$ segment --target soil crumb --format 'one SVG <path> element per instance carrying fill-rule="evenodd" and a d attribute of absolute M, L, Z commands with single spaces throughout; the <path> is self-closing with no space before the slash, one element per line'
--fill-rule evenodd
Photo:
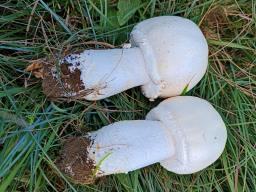
<path fill-rule="evenodd" d="M 59 169 L 75 183 L 84 184 L 90 184 L 94 183 L 95 179 L 93 172 L 95 169 L 95 164 L 93 160 L 88 157 L 88 148 L 92 143 L 93 141 L 88 138 L 80 137 L 69 137 L 64 143 L 63 149 L 61 150 L 60 155 L 60 156 L 57 160 L 56 164 Z"/>
<path fill-rule="evenodd" d="M 44 94 L 49 97 L 51 98 L 66 97 L 78 96 L 80 92 L 84 90 L 85 88 L 83 83 L 81 79 L 80 78 L 81 72 L 78 68 L 74 69 L 76 70 L 70 71 L 68 63 L 61 63 L 59 73 L 57 69 L 55 66 L 49 65 L 49 64 L 44 66 L 43 71 L 43 80 L 42 85 Z"/>

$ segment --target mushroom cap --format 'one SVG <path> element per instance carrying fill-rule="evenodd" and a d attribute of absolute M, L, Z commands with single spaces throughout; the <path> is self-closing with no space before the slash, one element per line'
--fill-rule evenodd
<path fill-rule="evenodd" d="M 227 138 L 227 133 L 225 125 L 221 117 L 209 102 L 199 98 L 190 96 L 179 96 L 177 97 L 169 98 L 161 103 L 155 108 L 148 113 L 146 119 L 153 120 L 160 120 L 171 133 L 174 140 L 176 151 L 175 155 L 160 162 L 163 167 L 168 170 L 180 174 L 190 174 L 204 169 L 218 159 L 224 149 Z"/>
<path fill-rule="evenodd" d="M 144 95 L 152 99 L 159 97 L 167 97 L 180 95 L 186 87 L 190 90 L 192 88 L 198 83 L 206 72 L 208 61 L 208 47 L 206 39 L 197 25 L 191 21 L 182 17 L 172 16 L 161 16 L 145 20 L 135 26 L 131 34 L 131 42 L 133 46 L 140 47 L 143 54 L 147 70 L 150 77 L 151 81 L 141 87 Z"/>

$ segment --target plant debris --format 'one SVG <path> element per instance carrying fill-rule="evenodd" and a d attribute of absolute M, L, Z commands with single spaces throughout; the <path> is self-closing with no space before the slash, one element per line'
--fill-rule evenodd
<path fill-rule="evenodd" d="M 39 78 L 43 79 L 43 65 L 44 61 L 40 59 L 36 60 L 31 61 L 31 63 L 25 70 L 25 71 L 30 72 L 37 78 Z"/>
<path fill-rule="evenodd" d="M 228 23 L 227 14 L 226 16 L 224 8 L 220 6 L 217 6 L 213 8 L 205 15 L 201 28 L 203 32 L 207 39 L 219 40 L 222 33 L 223 33 L 223 29 Z"/>

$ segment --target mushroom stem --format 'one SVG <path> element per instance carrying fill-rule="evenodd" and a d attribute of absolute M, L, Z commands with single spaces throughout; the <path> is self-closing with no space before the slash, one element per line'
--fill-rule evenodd
<path fill-rule="evenodd" d="M 157 121 L 143 120 L 136 120 L 134 121 L 124 121 L 115 123 L 104 127 L 98 131 L 94 132 L 90 134 L 91 138 L 94 142 L 92 146 L 88 149 L 89 153 L 89 158 L 93 159 L 96 165 L 99 165 L 99 169 L 96 174 L 96 176 L 100 176 L 119 173 L 127 173 L 134 170 L 153 164 L 162 160 L 169 158 L 173 155 L 175 151 L 174 146 L 173 139 L 170 133 L 164 126 L 161 122 Z"/>
<path fill-rule="evenodd" d="M 150 80 L 146 72 L 143 57 L 141 52 L 139 48 L 133 47 L 135 48 L 121 49 L 93 50 L 87 50 L 79 54 L 67 55 L 63 60 L 61 64 L 68 63 L 69 67 L 68 67 L 71 72 L 77 69 L 81 72 L 80 78 L 85 90 L 92 90 L 92 92 L 83 97 L 88 100 L 97 100 L 105 98 L 121 92 L 128 89 L 145 84 Z"/>

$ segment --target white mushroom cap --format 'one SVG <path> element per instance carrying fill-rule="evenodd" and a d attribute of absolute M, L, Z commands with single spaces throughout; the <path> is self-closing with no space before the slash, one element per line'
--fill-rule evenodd
<path fill-rule="evenodd" d="M 171 132 L 175 141 L 176 155 L 164 160 L 160 162 L 163 167 L 168 170 L 180 174 L 190 174 L 204 169 L 218 159 L 224 149 L 227 138 L 227 134 L 225 125 L 221 117 L 209 102 L 196 97 L 186 96 L 181 96 L 168 99 L 162 102 L 155 108 L 148 113 L 146 119 L 151 120 L 160 120 Z"/>
<path fill-rule="evenodd" d="M 145 20 L 135 26 L 131 34 L 131 39 L 132 45 L 140 47 L 143 54 L 149 76 L 151 81 L 145 85 L 141 86 L 143 91 L 146 96 L 152 99 L 159 97 L 167 97 L 180 95 L 184 89 L 188 86 L 188 90 L 194 87 L 201 79 L 206 72 L 208 61 L 208 47 L 206 39 L 197 25 L 191 21 L 187 19 L 175 16 L 162 16 Z"/>

